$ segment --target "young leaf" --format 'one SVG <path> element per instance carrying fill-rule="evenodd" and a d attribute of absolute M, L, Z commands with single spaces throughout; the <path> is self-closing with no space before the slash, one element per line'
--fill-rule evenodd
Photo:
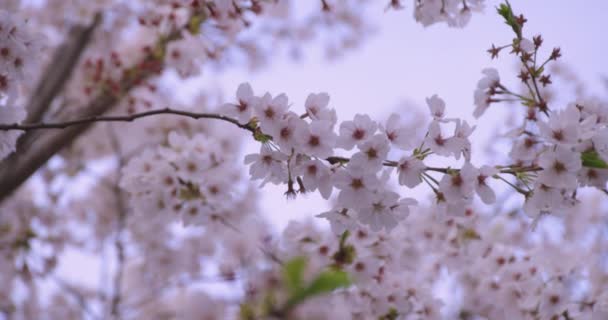
<path fill-rule="evenodd" d="M 312 297 L 328 293 L 336 289 L 349 286 L 351 282 L 346 272 L 339 270 L 329 270 L 321 273 L 306 287 L 297 291 L 288 301 L 286 305 L 286 309 L 290 309 Z"/>
<path fill-rule="evenodd" d="M 596 151 L 588 151 L 581 154 L 581 158 L 583 166 L 592 168 L 607 169 L 608 169 L 608 164 L 600 157 Z"/>
<path fill-rule="evenodd" d="M 296 257 L 285 264 L 283 268 L 283 272 L 284 280 L 290 292 L 294 293 L 301 289 L 303 280 L 303 275 L 307 262 L 304 257 Z"/>
<path fill-rule="evenodd" d="M 309 296 L 313 296 L 322 294 L 330 292 L 339 288 L 347 287 L 351 284 L 351 280 L 346 272 L 339 270 L 329 270 L 321 273 L 315 278 L 305 290 Z"/>
<path fill-rule="evenodd" d="M 521 25 L 518 23 L 516 18 L 512 10 L 512 8 L 509 2 L 507 1 L 506 3 L 500 4 L 498 8 L 497 6 L 497 11 L 499 15 L 500 15 L 505 19 L 505 23 L 510 26 L 516 34 L 518 39 L 522 37 Z"/>

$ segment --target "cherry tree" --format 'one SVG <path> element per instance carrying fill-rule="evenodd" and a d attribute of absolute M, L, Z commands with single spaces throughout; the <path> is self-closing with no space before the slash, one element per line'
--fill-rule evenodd
<path fill-rule="evenodd" d="M 579 90 L 569 104 L 559 104 L 553 81 L 563 80 L 582 86 L 560 63 L 560 46 L 526 30 L 527 17 L 508 2 L 488 5 L 484 0 L 329 0 L 311 1 L 313 10 L 298 11 L 296 1 L 278 0 L 31 1 L 5 0 L 0 11 L 0 319 L 465 319 L 608 319 L 608 271 L 606 267 L 606 184 L 608 180 L 608 102 Z M 493 68 L 470 71 L 479 74 L 470 112 L 480 121 L 502 106 L 509 106 L 511 121 L 496 130 L 509 151 L 477 164 L 471 156 L 483 147 L 471 143 L 477 125 L 450 114 L 449 102 L 434 94 L 426 98 L 428 114 L 394 113 L 382 120 L 370 113 L 341 118 L 340 107 L 331 103 L 331 92 L 310 92 L 303 104 L 291 102 L 288 93 L 258 91 L 256 83 L 242 82 L 227 99 L 209 87 L 184 100 L 177 88 L 210 67 L 220 71 L 230 67 L 264 68 L 278 52 L 301 55 L 302 48 L 328 38 L 326 52 L 330 58 L 356 48 L 373 33 L 364 9 L 378 6 L 429 26 L 437 23 L 461 29 L 483 9 L 510 30 L 512 36 L 487 45 L 488 59 L 510 59 L 517 62 L 516 71 L 504 74 Z M 319 210 L 314 220 L 293 220 L 278 234 L 260 208 L 259 189 L 269 184 L 281 186 L 289 200 L 315 192 L 331 204 L 331 210 Z M 95 287 L 74 281 L 59 268 L 74 251 L 89 255 L 101 265 Z M 430 203 L 411 197 L 412 188 L 425 188 L 432 198 Z M 536 230 L 543 220 L 553 224 L 557 238 Z M 241 156 L 244 142 L 257 143 L 257 152 Z"/>

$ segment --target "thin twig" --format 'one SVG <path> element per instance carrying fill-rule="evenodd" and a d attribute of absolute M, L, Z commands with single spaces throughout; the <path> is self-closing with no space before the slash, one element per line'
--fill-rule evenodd
<path fill-rule="evenodd" d="M 69 284 L 63 280 L 55 276 L 51 276 L 51 278 L 59 288 L 68 294 L 72 296 L 83 311 L 86 314 L 93 319 L 100 319 L 90 308 L 85 297 L 79 292 Z"/>
<path fill-rule="evenodd" d="M 71 120 L 52 122 L 45 122 L 22 124 L 0 124 L 0 130 L 14 130 L 27 131 L 45 129 L 64 129 L 73 126 L 95 123 L 96 122 L 131 122 L 141 118 L 147 117 L 155 115 L 166 114 L 178 115 L 196 119 L 206 118 L 209 119 L 217 119 L 232 123 L 240 128 L 253 132 L 255 131 L 250 125 L 238 123 L 238 120 L 218 114 L 212 113 L 199 113 L 167 108 L 163 108 L 129 115 L 111 116 L 94 116 Z"/>
<path fill-rule="evenodd" d="M 124 201 L 122 191 L 118 185 L 118 181 L 120 178 L 120 172 L 125 163 L 125 159 L 122 153 L 118 139 L 115 132 L 108 126 L 108 133 L 112 147 L 117 155 L 118 163 L 116 167 L 117 175 L 117 180 L 113 187 L 113 191 L 115 196 L 117 214 L 116 231 L 114 244 L 117 257 L 117 264 L 114 276 L 113 287 L 114 292 L 112 298 L 110 311 L 113 319 L 121 319 L 121 305 L 122 295 L 121 293 L 125 261 L 126 257 L 122 240 L 122 234 L 126 224 L 127 214 L 127 208 Z"/>

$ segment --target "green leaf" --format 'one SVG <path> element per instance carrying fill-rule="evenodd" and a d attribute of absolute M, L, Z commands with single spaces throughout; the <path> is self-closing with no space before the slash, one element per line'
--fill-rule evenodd
<path fill-rule="evenodd" d="M 337 289 L 347 287 L 351 284 L 351 280 L 346 272 L 339 270 L 328 270 L 321 273 L 305 288 L 298 290 L 288 301 L 285 308 L 288 310 L 309 298 L 327 293 Z"/>
<path fill-rule="evenodd" d="M 283 268 L 283 272 L 284 280 L 290 292 L 295 293 L 301 289 L 303 284 L 303 276 L 307 261 L 304 257 L 297 257 L 284 264 Z"/>
<path fill-rule="evenodd" d="M 516 34 L 518 38 L 522 38 L 521 26 L 517 21 L 513 12 L 510 3 L 507 1 L 506 3 L 500 4 L 498 8 L 497 6 L 497 11 L 499 15 L 500 15 L 505 19 L 505 23 L 510 26 Z"/>
<path fill-rule="evenodd" d="M 346 287 L 350 285 L 351 281 L 347 273 L 343 271 L 339 270 L 329 270 L 321 273 L 313 280 L 306 290 L 310 296 L 320 295 L 321 294 L 330 292 L 339 288 Z"/>
<path fill-rule="evenodd" d="M 201 11 L 201 13 L 194 15 L 189 19 L 188 24 L 188 30 L 191 34 L 196 35 L 200 34 L 201 26 L 201 25 L 206 19 L 207 18 L 205 13 Z"/>
<path fill-rule="evenodd" d="M 346 241 L 350 235 L 350 231 L 349 230 L 345 230 L 342 234 L 340 238 L 339 246 L 342 248 L 345 245 Z"/>
<path fill-rule="evenodd" d="M 399 317 L 399 313 L 395 308 L 391 308 L 387 313 L 379 317 L 378 320 L 395 320 Z"/>
<path fill-rule="evenodd" d="M 272 136 L 262 133 L 261 130 L 260 131 L 258 127 L 253 134 L 255 140 L 262 143 L 266 143 L 272 140 Z"/>
<path fill-rule="evenodd" d="M 584 152 L 581 154 L 581 158 L 583 166 L 593 168 L 604 169 L 608 169 L 608 165 L 599 155 L 595 150 L 591 150 L 593 151 L 588 151 Z"/>
<path fill-rule="evenodd" d="M 244 320 L 254 320 L 256 315 L 254 310 L 250 305 L 246 304 L 242 304 L 240 305 L 239 314 L 239 319 Z"/>
<path fill-rule="evenodd" d="M 200 190 L 199 186 L 190 181 L 185 181 L 179 178 L 179 182 L 181 186 L 179 190 L 178 197 L 179 199 L 187 201 L 191 201 L 199 199 L 203 199 L 204 201 L 204 197 Z"/>

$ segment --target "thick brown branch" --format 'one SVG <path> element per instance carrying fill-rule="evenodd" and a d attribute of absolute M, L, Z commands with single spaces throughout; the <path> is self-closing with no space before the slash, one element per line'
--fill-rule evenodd
<path fill-rule="evenodd" d="M 28 113 L 26 123 L 40 122 L 48 108 L 57 95 L 62 91 L 65 84 L 70 77 L 79 58 L 89 42 L 96 27 L 101 22 L 101 14 L 98 13 L 95 17 L 93 22 L 88 26 L 77 25 L 70 30 L 67 41 L 57 49 L 39 82 L 31 98 L 27 107 Z"/>

